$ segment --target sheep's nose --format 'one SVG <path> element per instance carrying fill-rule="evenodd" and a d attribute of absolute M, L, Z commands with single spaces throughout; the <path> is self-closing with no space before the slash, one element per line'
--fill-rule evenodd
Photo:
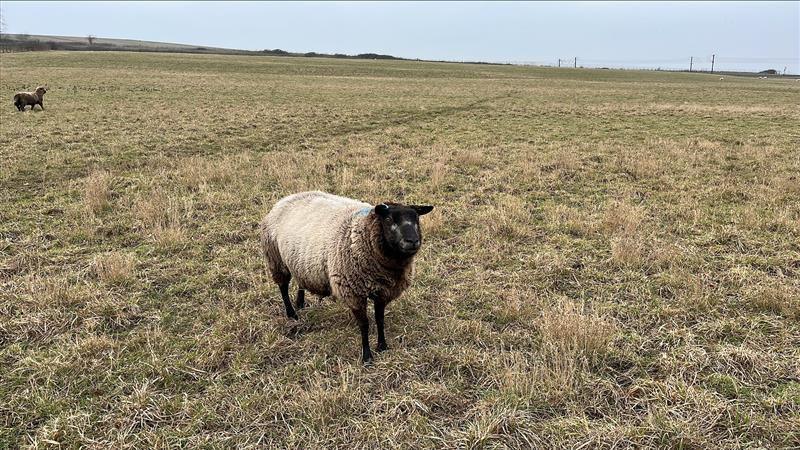
<path fill-rule="evenodd" d="M 401 248 L 406 251 L 414 250 L 418 250 L 420 247 L 420 240 L 418 239 L 403 239 L 401 242 Z"/>

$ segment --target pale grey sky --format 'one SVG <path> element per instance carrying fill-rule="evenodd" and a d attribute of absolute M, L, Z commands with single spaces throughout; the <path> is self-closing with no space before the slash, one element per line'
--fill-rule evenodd
<path fill-rule="evenodd" d="M 0 2 L 7 33 L 17 33 L 112 37 L 258 50 L 279 48 L 290 51 L 350 54 L 372 52 L 411 58 L 555 64 L 558 58 L 568 59 L 577 56 L 579 65 L 619 67 L 687 67 L 690 55 L 695 57 L 695 68 L 709 68 L 711 55 L 716 53 L 718 70 L 759 70 L 770 68 L 800 73 L 800 1 L 788 2 L 541 2 L 523 3 L 501 2 L 301 2 L 229 2 Z"/>

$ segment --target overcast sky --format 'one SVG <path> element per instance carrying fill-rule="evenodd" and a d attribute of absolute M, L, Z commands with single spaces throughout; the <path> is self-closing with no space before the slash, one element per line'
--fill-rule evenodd
<path fill-rule="evenodd" d="M 695 56 L 695 67 L 707 68 L 714 53 L 720 70 L 773 68 L 794 73 L 800 72 L 800 2 L 641 2 L 506 3 L 500 2 L 375 3 L 371 2 L 234 3 L 194 2 L 0 2 L 7 33 L 16 33 L 111 37 L 258 50 L 279 48 L 290 51 L 351 54 L 373 52 L 411 58 L 453 60 L 503 61 L 556 64 L 558 58 L 578 57 L 578 65 L 620 67 L 686 67 L 690 56 Z"/>

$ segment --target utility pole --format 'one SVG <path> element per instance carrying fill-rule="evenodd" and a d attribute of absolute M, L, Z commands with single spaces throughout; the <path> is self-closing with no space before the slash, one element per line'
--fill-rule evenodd
<path fill-rule="evenodd" d="M 577 68 L 577 57 L 575 57 L 574 60 L 574 68 Z"/>
<path fill-rule="evenodd" d="M 787 66 L 785 66 L 783 72 L 783 76 L 785 76 L 787 68 Z"/>
<path fill-rule="evenodd" d="M 7 26 L 1 5 L 0 7 L 0 38 L 2 38 L 3 33 L 5 33 Z"/>
<path fill-rule="evenodd" d="M 714 70 L 715 55 L 716 54 L 712 54 L 711 71 L 712 74 Z"/>
<path fill-rule="evenodd" d="M 692 72 L 693 62 L 693 57 L 690 57 L 690 65 L 689 72 Z"/>
<path fill-rule="evenodd" d="M 562 67 L 561 66 L 561 60 L 559 57 L 558 62 L 558 68 Z"/>

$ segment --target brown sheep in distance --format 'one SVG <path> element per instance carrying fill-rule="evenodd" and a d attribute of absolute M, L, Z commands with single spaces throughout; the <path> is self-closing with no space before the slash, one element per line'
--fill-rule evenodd
<path fill-rule="evenodd" d="M 19 92 L 14 95 L 14 104 L 19 111 L 24 111 L 26 106 L 31 105 L 31 110 L 33 110 L 37 104 L 44 110 L 43 103 L 43 97 L 47 90 L 47 86 L 38 86 L 34 92 Z"/>

